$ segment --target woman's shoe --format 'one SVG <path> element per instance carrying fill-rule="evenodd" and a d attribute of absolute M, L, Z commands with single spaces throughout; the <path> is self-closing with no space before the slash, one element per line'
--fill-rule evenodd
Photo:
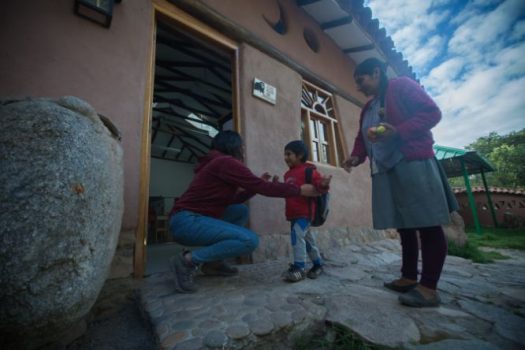
<path fill-rule="evenodd" d="M 424 296 L 422 292 L 417 288 L 415 288 L 399 296 L 399 300 L 401 304 L 412 307 L 435 307 L 440 306 L 441 300 L 438 294 L 434 290 L 434 295 L 430 297 Z"/>
<path fill-rule="evenodd" d="M 384 282 L 384 287 L 385 287 L 394 291 L 404 293 L 408 292 L 412 290 L 417 286 L 417 282 L 412 282 L 414 283 L 408 282 L 411 280 L 407 280 L 402 278 L 389 282 Z"/>
<path fill-rule="evenodd" d="M 193 293 L 197 291 L 197 287 L 195 285 L 193 281 L 193 276 L 197 268 L 197 265 L 187 261 L 184 257 L 185 251 L 170 258 L 169 263 L 170 269 L 173 275 L 175 286 L 176 291 L 182 293 Z"/>

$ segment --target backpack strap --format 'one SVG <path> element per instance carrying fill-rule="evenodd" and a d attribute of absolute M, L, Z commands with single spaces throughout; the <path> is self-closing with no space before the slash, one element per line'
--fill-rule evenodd
<path fill-rule="evenodd" d="M 308 184 L 312 184 L 313 168 L 309 167 L 308 166 L 305 170 L 305 183 Z M 311 197 L 309 199 L 308 197 L 309 216 L 309 220 L 312 220 L 312 203 L 313 201 Z"/>

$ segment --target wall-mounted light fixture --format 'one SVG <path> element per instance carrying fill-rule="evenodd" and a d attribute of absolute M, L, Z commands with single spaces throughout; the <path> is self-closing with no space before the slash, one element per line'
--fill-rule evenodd
<path fill-rule="evenodd" d="M 75 0 L 74 12 L 78 15 L 82 17 L 95 22 L 102 25 L 107 28 L 109 28 L 112 20 L 113 10 L 114 3 L 120 3 L 122 0 Z"/>

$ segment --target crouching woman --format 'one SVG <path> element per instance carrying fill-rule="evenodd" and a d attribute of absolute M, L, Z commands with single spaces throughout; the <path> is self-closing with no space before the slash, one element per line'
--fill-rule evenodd
<path fill-rule="evenodd" d="M 184 293 L 194 293 L 197 289 L 193 281 L 193 275 L 198 266 L 202 264 L 202 271 L 209 274 L 228 275 L 237 273 L 235 269 L 225 264 L 223 260 L 252 253 L 258 246 L 258 237 L 256 233 L 244 227 L 248 219 L 248 207 L 243 203 L 258 193 L 267 197 L 316 196 L 319 194 L 312 185 L 306 184 L 299 187 L 295 185 L 269 181 L 271 177 L 267 172 L 260 177 L 255 175 L 243 163 L 243 144 L 240 135 L 233 131 L 221 131 L 213 138 L 210 152 L 201 159 L 195 170 L 195 176 L 187 190 L 173 206 L 170 219 L 170 232 L 177 243 L 186 246 L 198 246 L 199 248 L 192 251 L 186 250 L 170 259 L 170 267 L 174 275 L 176 291 Z"/>

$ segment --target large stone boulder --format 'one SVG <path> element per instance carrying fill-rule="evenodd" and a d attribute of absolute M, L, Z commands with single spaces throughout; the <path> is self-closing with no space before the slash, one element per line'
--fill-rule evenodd
<path fill-rule="evenodd" d="M 105 117 L 99 116 L 89 104 L 75 97 L 64 97 L 57 100 L 46 99 L 0 100 L 0 280 L 0 349 L 33 349 L 52 343 L 81 321 L 93 305 L 107 277 L 119 235 L 123 211 L 123 179 L 122 150 L 117 130 Z"/>

